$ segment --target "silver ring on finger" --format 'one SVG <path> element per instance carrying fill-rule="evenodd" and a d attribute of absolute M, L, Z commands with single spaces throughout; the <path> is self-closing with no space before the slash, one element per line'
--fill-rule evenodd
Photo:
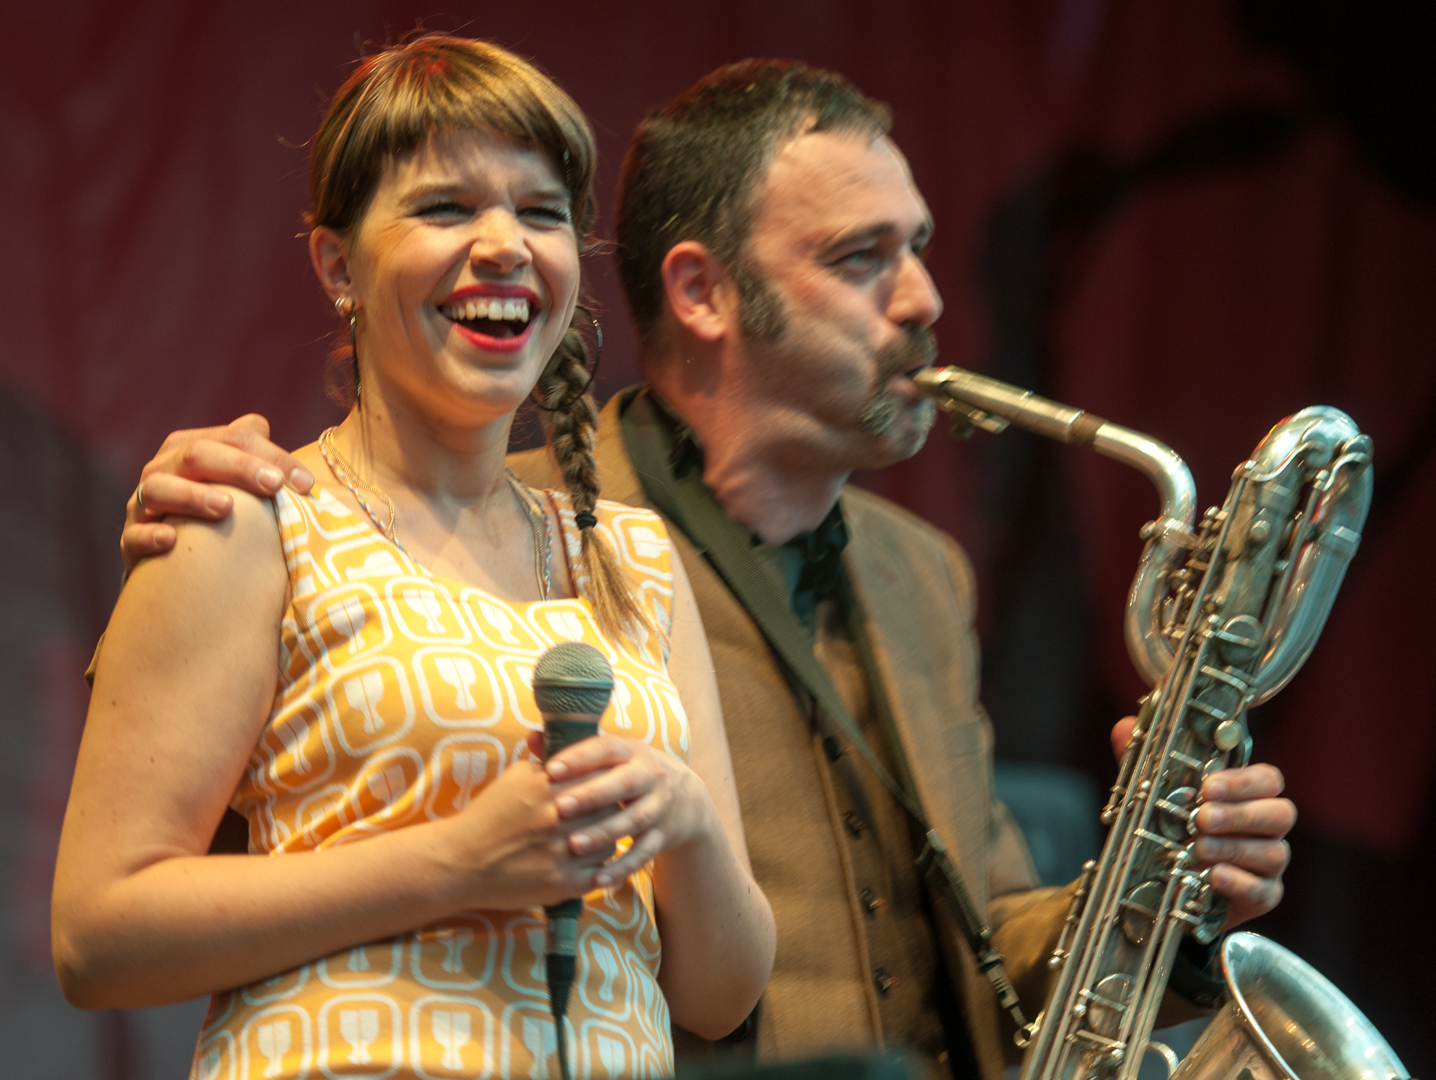
<path fill-rule="evenodd" d="M 145 505 L 143 498 L 143 493 L 144 481 L 142 480 L 138 485 L 135 491 L 135 498 L 138 506 L 142 513 L 148 515 L 150 513 Z"/>

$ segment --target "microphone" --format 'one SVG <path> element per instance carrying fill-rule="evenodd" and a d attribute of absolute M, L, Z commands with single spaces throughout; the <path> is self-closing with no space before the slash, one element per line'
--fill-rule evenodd
<path fill-rule="evenodd" d="M 565 642 L 550 647 L 537 661 L 532 678 L 533 695 L 544 722 L 544 761 L 570 745 L 597 734 L 600 718 L 612 693 L 614 681 L 610 663 L 595 647 L 579 642 Z M 545 962 L 552 1016 L 555 1021 L 560 1069 L 563 1080 L 571 1080 L 562 1023 L 576 969 L 577 923 L 584 903 L 580 897 L 545 907 L 548 924 Z"/>

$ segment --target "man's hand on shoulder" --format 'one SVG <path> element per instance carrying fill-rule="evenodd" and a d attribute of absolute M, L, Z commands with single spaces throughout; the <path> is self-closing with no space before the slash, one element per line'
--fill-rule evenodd
<path fill-rule="evenodd" d="M 225 484 L 266 498 L 286 483 L 301 495 L 309 490 L 314 481 L 310 472 L 294 457 L 268 440 L 269 422 L 259 414 L 248 414 L 225 426 L 172 432 L 152 460 L 143 467 L 140 483 L 128 501 L 121 548 L 127 574 L 144 558 L 170 551 L 176 542 L 176 530 L 163 520 L 168 514 L 217 522 L 233 511 L 233 496 L 211 485 Z"/>

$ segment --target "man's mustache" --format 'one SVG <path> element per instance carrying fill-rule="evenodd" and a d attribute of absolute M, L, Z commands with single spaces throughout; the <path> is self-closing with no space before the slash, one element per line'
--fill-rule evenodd
<path fill-rule="evenodd" d="M 873 435 L 885 435 L 897 423 L 902 411 L 901 399 L 886 387 L 888 382 L 895 375 L 931 364 L 938 354 L 935 334 L 928 327 L 907 331 L 904 337 L 876 351 L 875 357 L 878 367 L 878 374 L 859 419 L 859 428 Z M 918 422 L 930 427 L 933 408 L 930 402 L 925 400 L 919 404 Z"/>
<path fill-rule="evenodd" d="M 924 327 L 910 330 L 900 339 L 880 348 L 875 355 L 880 375 L 879 382 L 884 383 L 894 375 L 932 364 L 938 354 L 937 340 L 933 330 Z"/>

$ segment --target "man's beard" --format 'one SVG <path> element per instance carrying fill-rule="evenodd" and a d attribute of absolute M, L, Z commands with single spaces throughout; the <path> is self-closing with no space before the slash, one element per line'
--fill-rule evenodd
<path fill-rule="evenodd" d="M 888 388 L 887 383 L 896 374 L 931 364 L 938 354 L 935 335 L 929 327 L 911 329 L 899 340 L 881 348 L 873 355 L 879 370 L 858 420 L 858 430 L 879 437 L 889 434 L 899 422 L 907 405 L 900 395 Z M 781 297 L 754 263 L 744 257 L 734 261 L 731 273 L 738 292 L 740 324 L 745 336 L 774 343 L 783 337 L 788 325 L 787 311 Z M 925 441 L 935 419 L 935 405 L 926 399 L 912 407 L 914 443 L 908 453 L 915 453 Z"/>
<path fill-rule="evenodd" d="M 878 372 L 859 419 L 859 429 L 876 436 L 888 435 L 898 423 L 907 405 L 900 394 L 889 388 L 888 383 L 894 375 L 931 364 L 938 354 L 935 336 L 929 328 L 920 328 L 908 332 L 902 339 L 879 349 L 875 355 Z M 931 401 L 925 399 L 913 408 L 914 423 L 918 447 L 924 440 L 934 421 L 936 411 Z"/>

